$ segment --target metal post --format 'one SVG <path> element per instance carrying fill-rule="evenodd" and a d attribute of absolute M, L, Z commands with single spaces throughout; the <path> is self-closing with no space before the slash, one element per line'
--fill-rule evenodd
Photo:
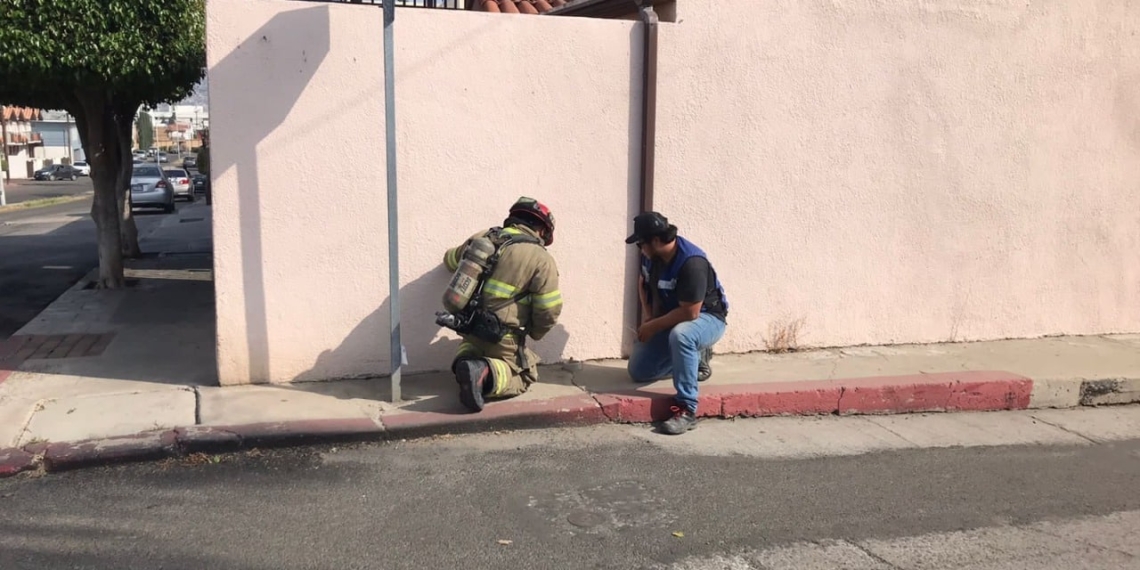
<path fill-rule="evenodd" d="M 73 146 L 71 136 L 71 118 L 70 114 L 65 112 L 65 130 L 68 149 L 67 150 L 69 160 L 72 165 L 75 162 L 72 150 Z"/>
<path fill-rule="evenodd" d="M 7 178 L 9 168 L 11 167 L 8 152 L 7 118 L 3 107 L 0 107 L 0 140 L 0 151 L 3 155 L 3 170 L 0 174 L 0 206 L 7 206 L 7 200 L 4 185 L 5 179 Z"/>
<path fill-rule="evenodd" d="M 390 306 L 391 402 L 395 403 L 401 401 L 401 369 L 403 357 L 400 322 L 399 283 L 398 206 L 397 193 L 396 162 L 396 131 L 394 101 L 395 97 L 394 84 L 393 24 L 395 12 L 395 0 L 383 0 L 384 78 L 388 215 L 389 273 Z"/>

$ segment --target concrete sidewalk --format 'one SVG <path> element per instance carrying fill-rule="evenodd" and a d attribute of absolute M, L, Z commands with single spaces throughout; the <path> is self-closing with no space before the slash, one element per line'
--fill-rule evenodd
<path fill-rule="evenodd" d="M 138 283 L 123 291 L 94 291 L 80 282 L 12 338 L 0 343 L 0 475 L 42 466 L 51 471 L 102 462 L 317 441 L 400 437 L 476 430 L 610 422 L 649 422 L 667 417 L 673 391 L 670 380 L 639 386 L 629 381 L 623 360 L 545 366 L 541 382 L 519 398 L 489 404 L 481 414 L 470 414 L 458 403 L 456 382 L 445 373 L 405 376 L 403 387 L 405 402 L 387 404 L 387 379 L 263 386 L 216 387 L 212 263 L 209 251 L 209 208 L 195 204 L 168 218 L 147 240 L 145 250 L 162 252 L 131 262 L 128 276 Z M 719 417 L 820 414 L 877 414 L 934 411 L 1019 409 L 1140 402 L 1140 334 L 912 346 L 862 347 L 783 354 L 718 355 L 713 359 L 714 377 L 701 385 L 700 416 Z"/>

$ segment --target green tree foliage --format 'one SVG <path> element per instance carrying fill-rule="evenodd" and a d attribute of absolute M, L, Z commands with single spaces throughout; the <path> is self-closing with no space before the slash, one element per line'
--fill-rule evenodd
<path fill-rule="evenodd" d="M 65 110 L 75 117 L 82 144 L 92 167 L 95 196 L 92 212 L 99 233 L 100 287 L 113 288 L 123 287 L 123 255 L 138 254 L 137 235 L 130 212 L 129 191 L 133 121 L 140 106 L 180 100 L 190 93 L 203 74 L 205 63 L 205 0 L 0 0 L 0 75 L 0 103 Z"/>
<path fill-rule="evenodd" d="M 154 139 L 154 131 L 153 120 L 151 116 L 148 112 L 144 111 L 139 114 L 137 121 L 139 149 L 148 149 L 153 145 Z"/>

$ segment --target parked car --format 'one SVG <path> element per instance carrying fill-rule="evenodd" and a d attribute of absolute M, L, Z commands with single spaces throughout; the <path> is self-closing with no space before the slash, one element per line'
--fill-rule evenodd
<path fill-rule="evenodd" d="M 155 165 L 143 164 L 145 165 L 136 165 L 133 169 L 130 184 L 130 194 L 133 207 L 160 207 L 167 213 L 175 212 L 174 188 L 161 168 Z"/>
<path fill-rule="evenodd" d="M 200 173 L 196 173 L 192 178 L 192 184 L 195 194 L 203 194 L 206 192 L 207 176 Z"/>
<path fill-rule="evenodd" d="M 196 169 L 197 165 L 197 161 L 195 156 L 188 156 L 183 159 L 182 164 L 183 168 L 190 169 Z"/>
<path fill-rule="evenodd" d="M 157 152 L 156 162 L 164 163 L 165 162 L 169 162 L 169 158 L 166 152 L 160 152 L 158 154 Z"/>
<path fill-rule="evenodd" d="M 61 164 L 50 165 L 34 172 L 34 179 L 40 181 L 69 180 L 73 181 L 77 180 L 80 175 L 80 171 L 72 166 Z"/>
<path fill-rule="evenodd" d="M 191 185 L 190 176 L 186 170 L 182 169 L 164 169 L 163 171 L 166 177 L 170 182 L 174 190 L 174 195 L 175 199 L 184 198 L 192 202 L 194 198 Z"/>
<path fill-rule="evenodd" d="M 78 161 L 72 164 L 79 171 L 81 176 L 90 176 L 90 165 L 85 161 Z"/>

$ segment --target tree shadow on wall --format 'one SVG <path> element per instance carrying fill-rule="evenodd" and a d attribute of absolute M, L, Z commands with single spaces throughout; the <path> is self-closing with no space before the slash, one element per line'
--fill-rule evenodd
<path fill-rule="evenodd" d="M 445 406 L 435 401 L 430 407 L 437 411 L 465 411 L 454 397 L 456 386 L 450 371 L 451 363 L 461 340 L 452 332 L 435 324 L 435 311 L 442 310 L 442 296 L 452 274 L 441 265 L 400 288 L 401 319 L 401 341 L 407 352 L 408 365 L 403 368 L 401 382 L 403 400 L 433 400 L 442 395 Z M 312 367 L 294 378 L 293 382 L 306 382 L 305 391 L 341 397 L 388 400 L 390 396 L 389 334 L 391 297 L 359 323 L 336 349 L 322 351 Z M 550 364 L 562 360 L 570 336 L 560 323 L 540 341 L 528 340 L 528 346 L 540 355 L 543 364 Z M 342 371 L 347 367 L 359 371 L 346 377 Z M 357 380 L 353 382 L 314 383 L 325 380 Z M 541 377 L 540 382 L 551 381 L 555 378 Z"/>
<path fill-rule="evenodd" d="M 253 382 L 265 382 L 271 379 L 262 233 L 262 206 L 257 145 L 238 141 L 262 141 L 277 129 L 287 117 L 330 52 L 330 8 L 326 5 L 287 11 L 277 14 L 209 70 L 209 83 L 215 98 L 214 106 L 215 114 L 211 127 L 212 157 L 211 182 L 216 187 L 219 176 L 233 168 L 237 169 L 237 198 L 215 195 L 216 207 L 237 208 L 240 216 L 239 243 L 249 360 L 248 379 Z M 239 109 L 215 96 L 221 89 L 252 103 Z M 232 131 L 233 125 L 225 119 L 227 114 L 242 116 L 241 132 Z M 219 107 L 227 107 L 223 113 L 217 113 Z"/>

